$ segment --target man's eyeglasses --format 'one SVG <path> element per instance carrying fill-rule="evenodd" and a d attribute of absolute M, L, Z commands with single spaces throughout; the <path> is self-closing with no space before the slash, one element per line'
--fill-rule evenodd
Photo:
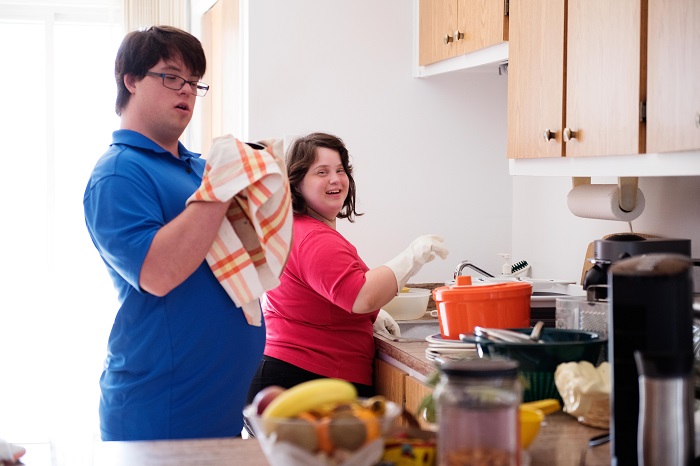
<path fill-rule="evenodd" d="M 189 84 L 191 94 L 198 96 L 205 96 L 210 86 L 200 81 L 189 81 L 179 76 L 165 73 L 157 73 L 149 71 L 145 73 L 147 76 L 158 77 L 162 78 L 162 83 L 164 87 L 174 90 L 179 90 L 183 88 L 185 84 Z"/>

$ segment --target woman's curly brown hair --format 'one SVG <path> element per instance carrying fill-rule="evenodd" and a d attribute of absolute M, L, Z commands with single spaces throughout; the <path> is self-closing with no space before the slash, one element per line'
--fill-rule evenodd
<path fill-rule="evenodd" d="M 343 209 L 338 213 L 337 218 L 347 218 L 350 222 L 354 222 L 354 216 L 364 215 L 357 212 L 355 207 L 356 195 L 356 187 L 352 172 L 352 166 L 349 161 L 349 152 L 340 138 L 330 134 L 317 132 L 296 139 L 289 148 L 286 155 L 286 167 L 291 189 L 293 209 L 295 213 L 305 213 L 307 209 L 307 204 L 298 188 L 309 169 L 316 159 L 316 149 L 322 147 L 337 151 L 340 155 L 341 162 L 349 180 L 348 193 L 343 205 Z"/>

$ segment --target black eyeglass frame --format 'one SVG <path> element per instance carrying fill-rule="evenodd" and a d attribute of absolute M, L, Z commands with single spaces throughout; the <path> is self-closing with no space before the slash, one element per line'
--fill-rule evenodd
<path fill-rule="evenodd" d="M 205 96 L 210 87 L 209 85 L 199 81 L 190 81 L 171 73 L 159 73 L 148 71 L 145 74 L 146 76 L 157 77 L 161 78 L 163 87 L 173 90 L 181 90 L 186 84 L 190 84 L 190 94 L 201 97 Z M 176 78 L 182 82 L 178 87 L 171 87 L 166 84 L 166 78 Z"/>

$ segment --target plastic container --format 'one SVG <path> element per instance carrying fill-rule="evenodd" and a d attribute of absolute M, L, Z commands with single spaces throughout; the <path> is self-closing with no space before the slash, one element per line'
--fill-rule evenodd
<path fill-rule="evenodd" d="M 555 314 L 556 318 L 556 328 L 575 330 L 582 330 L 596 332 L 606 339 L 608 334 L 608 320 L 609 304 L 607 300 L 597 300 L 593 301 L 589 300 L 584 296 L 578 297 L 557 297 Z"/>
<path fill-rule="evenodd" d="M 382 308 L 396 320 L 412 320 L 421 318 L 425 315 L 429 301 L 431 291 L 427 289 L 415 288 L 408 288 L 408 291 L 403 291 L 398 294 Z"/>
<path fill-rule="evenodd" d="M 439 287 L 433 290 L 433 296 L 437 308 L 441 335 L 443 339 L 459 340 L 459 335 L 473 333 L 475 326 L 494 328 L 530 327 L 530 305 L 532 290 L 532 284 L 524 282 L 509 282 L 490 284 L 472 285 L 470 276 L 458 276 L 454 285 Z"/>
<path fill-rule="evenodd" d="M 447 362 L 440 367 L 440 380 L 435 390 L 436 411 L 439 428 L 438 445 L 438 465 L 469 464 L 487 464 L 495 466 L 520 465 L 521 440 L 520 435 L 520 406 L 522 390 L 517 374 L 518 363 L 514 361 L 476 359 L 470 360 Z"/>

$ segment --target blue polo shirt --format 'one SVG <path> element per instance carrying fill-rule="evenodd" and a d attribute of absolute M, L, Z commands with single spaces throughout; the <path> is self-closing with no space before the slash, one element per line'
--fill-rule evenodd
<path fill-rule="evenodd" d="M 152 240 L 158 230 L 182 212 L 189 197 L 200 185 L 206 161 L 179 144 L 179 159 L 143 135 L 129 130 L 114 131 L 112 145 L 96 164 L 84 193 L 84 211 L 88 231 L 107 268 L 117 290 L 120 304 L 108 341 L 108 351 L 101 379 L 100 419 L 102 440 L 136 440 L 220 437 L 239 435 L 242 428 L 242 411 L 250 381 L 260 360 L 265 343 L 265 328 L 248 325 L 241 310 L 231 300 L 204 261 L 190 277 L 164 297 L 151 295 L 139 287 L 139 274 Z"/>

